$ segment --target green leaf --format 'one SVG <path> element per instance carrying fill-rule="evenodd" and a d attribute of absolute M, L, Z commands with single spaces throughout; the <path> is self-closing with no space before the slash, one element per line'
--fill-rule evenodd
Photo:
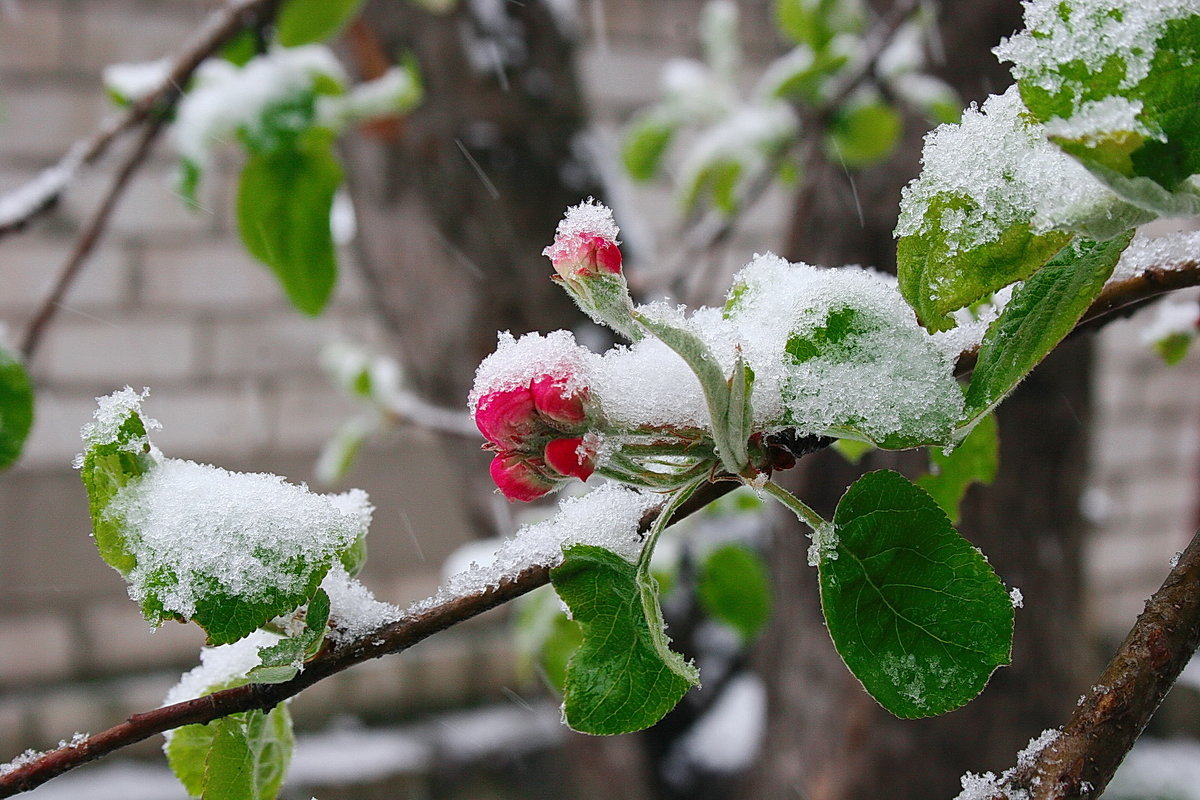
<path fill-rule="evenodd" d="M 639 312 L 633 312 L 634 319 L 681 357 L 697 377 L 704 393 L 712 421 L 714 442 L 724 468 L 732 474 L 739 474 L 748 462 L 747 436 L 741 435 L 748 430 L 750 409 L 749 404 L 753 381 L 753 373 L 739 357 L 733 376 L 727 380 L 721 370 L 719 363 L 704 342 L 692 332 L 649 317 Z"/>
<path fill-rule="evenodd" d="M 272 268 L 294 306 L 305 314 L 318 315 L 330 298 L 336 279 L 336 257 L 330 225 L 330 213 L 334 194 L 342 179 L 342 170 L 332 151 L 332 139 L 328 133 L 315 129 L 295 141 L 295 149 L 282 149 L 254 154 L 242 170 L 237 199 L 237 215 L 241 237 L 252 255 Z"/>
<path fill-rule="evenodd" d="M 709 615 L 734 629 L 747 644 L 755 639 L 770 618 L 772 604 L 771 587 L 767 568 L 762 558 L 757 552 L 741 544 L 727 544 L 712 551 L 701 565 L 697 586 L 697 592 L 703 608 Z"/>
<path fill-rule="evenodd" d="M 1185 333 L 1174 333 L 1154 342 L 1154 349 L 1167 365 L 1175 365 L 1185 358 L 1192 342 L 1197 337 L 1193 334 Z"/>
<path fill-rule="evenodd" d="M 990 484 L 994 479 L 998 468 L 999 448 L 997 424 L 994 415 L 989 414 L 982 418 L 967 437 L 948 455 L 939 448 L 930 448 L 931 473 L 918 478 L 917 484 L 931 495 L 955 525 L 959 520 L 959 505 L 971 483 Z"/>
<path fill-rule="evenodd" d="M 280 9 L 276 21 L 278 41 L 286 48 L 322 41 L 339 32 L 358 12 L 365 0 L 287 0 Z"/>
<path fill-rule="evenodd" d="M 32 385 L 23 364 L 12 354 L 0 346 L 0 469 L 8 467 L 20 457 L 27 437 L 32 426 L 34 410 L 34 398 Z"/>
<path fill-rule="evenodd" d="M 1068 334 L 1100 292 L 1133 235 L 1131 231 L 1120 237 L 1101 243 L 1079 241 L 1064 248 L 1041 270 L 1017 289 L 998 319 L 992 323 L 981 344 L 978 358 L 966 395 L 966 417 L 968 427 L 992 409 Z"/>
<path fill-rule="evenodd" d="M 884 102 L 873 102 L 841 110 L 834 116 L 829 129 L 828 147 L 831 158 L 840 161 L 846 168 L 855 169 L 871 165 L 889 157 L 894 150 L 902 132 L 903 126 L 900 115 Z"/>
<path fill-rule="evenodd" d="M 871 443 L 852 439 L 836 439 L 831 447 L 836 451 L 851 464 L 858 464 L 867 453 L 875 449 Z"/>
<path fill-rule="evenodd" d="M 639 578 L 636 567 L 611 551 L 588 545 L 574 545 L 564 550 L 564 562 L 551 571 L 551 582 L 582 628 L 583 642 L 568 664 L 565 684 L 564 715 L 568 726 L 580 732 L 605 735 L 631 732 L 653 725 L 677 704 L 689 687 L 699 684 L 697 668 L 669 649 L 652 577 Z"/>
<path fill-rule="evenodd" d="M 329 563 L 315 564 L 293 563 L 278 566 L 280 570 L 289 574 L 307 578 L 306 582 L 289 591 L 276 586 L 259 588 L 258 594 L 262 599 L 251 600 L 224 590 L 213 580 L 197 575 L 190 578 L 198 595 L 191 619 L 206 631 L 208 644 L 216 645 L 232 643 L 246 636 L 276 617 L 290 612 L 307 602 L 317 591 L 329 568 Z M 149 620 L 174 618 L 173 614 L 163 612 L 159 592 L 167 596 L 180 581 L 173 573 L 150 577 L 145 583 L 148 595 L 142 611 Z"/>
<path fill-rule="evenodd" d="M 775 0 L 776 21 L 780 28 L 793 42 L 805 44 L 818 51 L 824 50 L 838 33 L 861 31 L 863 23 L 862 5 L 851 0 Z"/>
<path fill-rule="evenodd" d="M 622 161 L 628 173 L 634 180 L 641 181 L 649 180 L 657 173 L 663 157 L 678 127 L 676 122 L 659 113 L 650 112 L 639 116 L 633 121 L 626 135 L 622 151 Z"/>
<path fill-rule="evenodd" d="M 220 52 L 221 57 L 238 67 L 244 66 L 252 59 L 259 54 L 260 48 L 259 36 L 255 30 L 246 28 L 230 39 Z"/>
<path fill-rule="evenodd" d="M 940 195 L 931 200 L 925 211 L 926 227 L 921 233 L 900 237 L 897 246 L 898 277 L 900 292 L 916 312 L 922 323 L 931 331 L 947 330 L 956 326 L 948 312 L 964 307 L 1016 281 L 1024 279 L 1040 268 L 1072 239 L 1072 235 L 1061 230 L 1035 234 L 1028 223 L 1013 224 L 991 242 L 966 249 L 959 248 L 955 240 L 956 232 L 942 225 L 943 220 L 978 209 L 977 204 L 971 198 Z"/>
<path fill-rule="evenodd" d="M 818 568 L 822 609 L 835 647 L 850 670 L 879 703 L 898 717 L 911 718 L 938 715 L 963 705 L 980 692 L 994 670 L 1010 661 L 1014 614 L 1010 597 L 984 557 L 955 531 L 932 497 L 897 473 L 880 470 L 863 476 L 846 491 L 835 512 L 834 529 L 820 549 Z"/>
<path fill-rule="evenodd" d="M 286 706 L 281 704 L 267 713 L 258 710 L 237 714 L 203 725 L 188 725 L 174 731 L 166 748 L 169 764 L 189 795 L 207 800 L 273 800 L 277 797 L 291 757 L 294 741 L 290 716 Z"/>
<path fill-rule="evenodd" d="M 247 677 L 250 682 L 263 683 L 278 683 L 289 680 L 297 674 L 305 661 L 319 651 L 326 635 L 330 612 L 330 601 L 326 591 L 319 589 L 307 605 L 305 627 L 299 634 L 282 639 L 275 644 L 258 650 L 260 665 L 250 670 Z"/>
<path fill-rule="evenodd" d="M 154 462 L 150 455 L 145 426 L 138 414 L 132 411 L 121 424 L 113 441 L 93 445 L 85 452 L 81 472 L 81 478 L 88 495 L 94 538 L 101 556 L 107 563 L 123 575 L 127 575 L 138 563 L 127 545 L 122 521 L 105 514 L 105 510 L 118 491 L 153 468 Z"/>
<path fill-rule="evenodd" d="M 1058 15 L 1032 18 L 1032 29 L 1019 35 L 999 50 L 1004 58 L 1012 59 L 1021 95 L 1033 116 L 1047 125 L 1052 140 L 1128 201 L 1161 215 L 1200 214 L 1200 189 L 1187 179 L 1200 171 L 1200 105 L 1194 101 L 1200 90 L 1200 16 L 1194 7 L 1165 8 L 1157 13 L 1129 15 L 1126 2 L 1107 1 L 1086 4 L 1061 2 Z M 1094 42 L 1110 42 L 1104 60 L 1083 58 L 1076 54 L 1096 48 Z"/>

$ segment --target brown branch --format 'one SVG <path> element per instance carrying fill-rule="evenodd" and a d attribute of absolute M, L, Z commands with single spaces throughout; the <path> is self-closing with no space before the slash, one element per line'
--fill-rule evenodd
<path fill-rule="evenodd" d="M 1099 680 L 1084 697 L 1059 736 L 1034 757 L 1029 764 L 1005 774 L 1002 790 L 991 800 L 1006 800 L 1021 790 L 1031 800 L 1058 800 L 1099 797 L 1200 643 L 1200 535 L 1198 531 L 1151 599 Z"/>
<path fill-rule="evenodd" d="M 79 168 L 96 162 L 123 133 L 155 117 L 160 117 L 172 108 L 197 67 L 243 29 L 256 25 L 271 17 L 279 0 L 228 0 L 225 5 L 213 12 L 176 58 L 166 78 L 152 91 L 134 103 L 120 116 L 108 121 L 89 138 L 78 143 L 56 164 L 45 171 L 29 185 L 13 192 L 9 196 L 28 191 L 32 196 L 22 212 L 0 220 L 0 237 L 22 229 L 31 221 L 54 206 Z M 45 180 L 51 174 L 59 175 L 55 180 Z M 44 191 L 37 188 L 37 183 L 43 183 Z"/>
<path fill-rule="evenodd" d="M 61 307 L 61 302 L 80 272 L 105 231 L 109 220 L 130 180 L 145 160 L 163 125 L 162 119 L 156 116 L 148 121 L 136 145 L 119 167 L 106 193 L 79 235 L 73 249 L 59 274 L 51 291 L 33 317 L 27 329 L 20 349 L 25 362 L 30 363 L 47 327 Z"/>
<path fill-rule="evenodd" d="M 403 651 L 434 634 L 512 600 L 548 583 L 550 566 L 532 565 L 495 586 L 474 594 L 452 598 L 420 612 L 413 613 L 343 644 L 328 646 L 306 664 L 304 670 L 287 682 L 272 684 L 249 684 L 130 716 L 125 722 L 74 743 L 35 756 L 0 777 L 0 799 L 30 790 L 63 773 L 152 736 L 187 724 L 203 724 L 229 715 L 256 709 L 267 710 L 310 686 L 352 666 L 378 657 Z M 707 484 L 678 510 L 675 519 L 683 519 L 741 484 L 730 480 Z M 648 512 L 640 527 L 646 531 L 662 508 Z"/>

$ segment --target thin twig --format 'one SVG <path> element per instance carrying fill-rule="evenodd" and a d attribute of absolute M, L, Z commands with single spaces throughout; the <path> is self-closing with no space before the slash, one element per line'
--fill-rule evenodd
<path fill-rule="evenodd" d="M 161 118 L 155 117 L 148 120 L 136 145 L 119 167 L 105 195 L 82 230 L 52 289 L 30 322 L 21 345 L 21 352 L 26 363 L 30 363 L 47 327 L 61 307 L 62 300 L 87 261 L 103 234 L 120 198 L 132 177 L 145 160 L 163 125 Z"/>
<path fill-rule="evenodd" d="M 31 196 L 11 205 L 18 211 L 8 216 L 0 216 L 0 237 L 21 229 L 32 220 L 54 206 L 80 167 L 90 165 L 100 158 L 123 133 L 169 110 L 177 100 L 197 67 L 243 29 L 270 15 L 279 0 L 229 0 L 226 4 L 212 13 L 174 61 L 168 74 L 157 87 L 134 103 L 120 116 L 107 121 L 88 139 L 76 143 L 59 162 L 46 170 L 27 186 L 10 193 L 9 197 L 23 194 Z"/>
<path fill-rule="evenodd" d="M 1065 800 L 1069 798 L 1092 798 L 1100 795 L 1200 643 L 1200 531 L 1172 567 L 1160 589 L 1152 597 L 1097 683 L 1086 693 L 1060 735 L 1051 741 L 1030 763 L 1007 774 L 1002 789 L 992 800 L 1006 800 L 1021 790 L 1029 800 Z"/>

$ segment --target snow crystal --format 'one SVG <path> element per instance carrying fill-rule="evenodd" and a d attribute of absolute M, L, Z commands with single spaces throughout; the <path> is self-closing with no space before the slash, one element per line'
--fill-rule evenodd
<path fill-rule="evenodd" d="M 1121 256 L 1109 281 L 1113 283 L 1137 277 L 1149 270 L 1171 270 L 1195 267 L 1200 260 L 1200 231 L 1185 231 L 1162 236 L 1148 236 L 1140 233 L 1136 235 Z"/>
<path fill-rule="evenodd" d="M 1128 226 L 1122 221 L 1111 231 L 1104 226 L 1112 220 L 1119 200 L 1080 164 L 1046 140 L 1037 126 L 1031 122 L 1014 85 L 1002 95 L 989 96 L 981 109 L 973 104 L 964 113 L 960 123 L 941 125 L 926 136 L 920 176 L 904 188 L 896 236 L 921 235 L 937 229 L 945 234 L 950 255 L 992 242 L 1013 225 L 1030 224 L 1036 233 L 1084 225 L 1091 226 L 1094 235 L 1114 235 Z M 958 201 L 935 218 L 928 213 L 931 204 L 939 197 Z"/>
<path fill-rule="evenodd" d="M 732 679 L 712 706 L 677 743 L 668 754 L 664 768 L 668 779 L 689 774 L 697 767 L 704 771 L 731 774 L 747 769 L 753 762 L 759 751 L 765 734 L 766 720 L 766 690 L 761 678 L 747 671 Z"/>
<path fill-rule="evenodd" d="M 0 777 L 4 776 L 33 762 L 45 755 L 47 751 L 36 751 L 32 749 L 28 749 L 9 762 L 0 765 Z M 56 749 L 69 748 L 77 748 L 89 739 L 90 734 L 77 732 L 68 740 L 60 740 Z"/>
<path fill-rule="evenodd" d="M 300 47 L 278 49 L 253 59 L 240 69 L 222 58 L 205 61 L 195 73 L 194 86 L 180 101 L 173 130 L 174 141 L 180 156 L 198 165 L 206 164 L 210 147 L 216 141 L 229 138 L 242 128 L 253 130 L 268 107 L 310 90 L 317 77 L 329 78 L 342 85 L 346 83 L 344 71 L 330 50 L 322 45 L 308 45 Z"/>
<path fill-rule="evenodd" d="M 259 600 L 274 592 L 300 592 L 309 575 L 299 574 L 294 565 L 328 563 L 364 533 L 372 511 L 364 493 L 358 490 L 337 498 L 315 494 L 276 475 L 231 472 L 214 466 L 160 457 L 153 468 L 118 491 L 104 511 L 106 518 L 120 520 L 127 533 L 126 545 L 138 564 L 128 575 L 130 596 L 140 603 L 153 596 L 166 611 L 192 617 L 198 600 L 215 588 L 250 601 Z M 178 580 L 164 586 L 164 575 Z"/>
<path fill-rule="evenodd" d="M 1023 608 L 1024 603 L 1022 592 L 1016 587 L 1012 587 L 1009 592 L 1010 599 L 1011 603 L 1014 608 Z"/>
<path fill-rule="evenodd" d="M 244 678 L 248 672 L 260 664 L 258 649 L 272 646 L 282 638 L 277 634 L 263 630 L 259 630 L 231 644 L 202 648 L 200 652 L 200 664 L 182 675 L 179 681 L 167 694 L 163 702 L 164 707 L 198 698 L 218 687 L 224 687 Z"/>
<path fill-rule="evenodd" d="M 590 197 L 576 206 L 569 207 L 564 217 L 557 225 L 555 235 L 556 239 L 581 235 L 592 235 L 615 242 L 619 233 L 619 227 L 615 224 L 612 209 Z"/>
<path fill-rule="evenodd" d="M 606 548 L 631 561 L 637 560 L 641 547 L 639 532 L 642 516 L 661 501 L 657 497 L 610 483 L 602 485 L 587 494 L 562 501 L 557 514 L 550 519 L 521 527 L 515 536 L 505 540 L 497 550 L 490 564 L 471 563 L 465 570 L 449 577 L 435 595 L 412 606 L 407 613 L 418 613 L 453 598 L 479 593 L 517 575 L 532 565 L 556 565 L 562 562 L 562 548 L 575 544 L 587 544 Z"/>
<path fill-rule="evenodd" d="M 157 420 L 141 415 L 141 403 L 149 394 L 149 389 L 144 387 L 141 393 L 134 392 L 131 387 L 127 386 L 108 396 L 95 398 L 98 407 L 93 413 L 94 420 L 84 425 L 81 431 L 81 436 L 85 444 L 89 447 L 110 443 L 117 440 L 120 427 L 132 413 L 138 413 L 147 432 L 162 428 Z M 127 443 L 123 448 L 131 452 L 142 452 L 150 446 L 148 438 L 140 437 Z"/>
<path fill-rule="evenodd" d="M 335 562 L 320 586 L 330 597 L 330 617 L 334 624 L 335 629 L 332 635 L 336 641 L 348 641 L 359 637 L 399 619 L 403 612 L 398 606 L 377 600 L 369 589 L 356 579 L 350 577 L 339 562 Z"/>
<path fill-rule="evenodd" d="M 1057 70 L 1063 65 L 1080 62 L 1091 72 L 1100 72 L 1114 55 L 1126 64 L 1120 87 L 1131 88 L 1148 75 L 1156 52 L 1156 44 L 1168 20 L 1193 15 L 1196 10 L 1195 0 L 1159 0 L 1149 3 L 1138 0 L 1070 0 L 1069 4 L 1058 0 L 1024 0 L 1026 29 L 1003 42 L 993 50 L 1001 60 L 1013 62 L 1013 77 L 1057 95 L 1065 87 L 1078 94 L 1083 88 L 1076 82 L 1064 78 Z M 1068 19 L 1063 19 L 1063 9 L 1069 9 Z"/>
<path fill-rule="evenodd" d="M 1086 137 L 1114 131 L 1131 131 L 1150 137 L 1152 133 L 1138 118 L 1144 108 L 1141 100 L 1131 100 L 1114 95 L 1097 100 L 1090 100 L 1083 103 L 1068 120 L 1056 117 L 1046 121 L 1044 128 L 1047 135 L 1067 139 L 1082 139 Z"/>
<path fill-rule="evenodd" d="M 1167 298 L 1155 304 L 1155 313 L 1152 321 L 1143 328 L 1140 334 L 1142 344 L 1151 345 L 1175 335 L 1195 336 L 1200 325 L 1200 306 L 1195 299 L 1187 300 L 1180 300 L 1173 298 Z"/>
<path fill-rule="evenodd" d="M 123 63 L 113 64 L 105 67 L 102 73 L 102 81 L 106 89 L 126 101 L 135 103 L 157 90 L 163 85 L 170 75 L 172 64 L 171 59 L 164 58 L 149 62 Z"/>
<path fill-rule="evenodd" d="M 1006 785 L 1013 775 L 1032 766 L 1043 751 L 1062 734 L 1058 729 L 1047 729 L 1036 737 L 1030 740 L 1026 747 L 1018 753 L 1015 767 L 1005 770 L 999 777 L 990 771 L 982 774 L 967 773 L 961 777 L 962 790 L 954 800 L 991 800 L 995 797 L 1002 797 L 1008 800 L 1029 800 L 1030 794 L 1023 789 L 1014 789 Z"/>
<path fill-rule="evenodd" d="M 573 392 L 591 385 L 590 374 L 597 357 L 578 344 L 570 332 L 559 330 L 543 336 L 536 333 L 526 334 L 516 340 L 508 331 L 498 334 L 498 346 L 495 352 L 484 359 L 477 369 L 474 384 L 468 398 L 468 407 L 473 412 L 479 399 L 490 392 L 505 390 L 527 385 L 535 378 L 545 374 L 566 377 L 565 391 Z"/>

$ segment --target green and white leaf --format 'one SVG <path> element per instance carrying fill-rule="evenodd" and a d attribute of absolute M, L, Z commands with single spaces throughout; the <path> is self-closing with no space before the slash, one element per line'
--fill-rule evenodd
<path fill-rule="evenodd" d="M 957 524 L 960 517 L 959 506 L 967 490 L 973 483 L 990 484 L 995 478 L 999 463 L 999 450 L 998 429 L 994 415 L 989 414 L 980 419 L 968 436 L 948 454 L 940 448 L 930 448 L 930 473 L 917 479 L 916 484 L 929 493 L 943 510 L 953 524 Z"/>
<path fill-rule="evenodd" d="M 706 613 L 736 631 L 747 645 L 756 638 L 769 620 L 773 603 L 768 569 L 761 555 L 745 545 L 732 543 L 716 548 L 706 556 L 700 567 L 697 585 L 697 594 Z"/>
<path fill-rule="evenodd" d="M 669 648 L 653 579 L 647 575 L 640 577 L 635 566 L 610 550 L 590 545 L 574 545 L 564 550 L 564 561 L 551 571 L 551 580 L 558 594 L 570 609 L 574 620 L 582 627 L 583 642 L 568 663 L 564 691 L 564 717 L 569 726 L 578 731 L 600 735 L 626 733 L 652 726 L 677 704 L 687 690 L 699 682 L 697 669 Z"/>
<path fill-rule="evenodd" d="M 279 683 L 289 680 L 297 674 L 305 661 L 316 654 L 324 641 L 330 614 L 330 598 L 323 589 L 318 589 L 306 607 L 304 628 L 297 633 L 269 646 L 260 649 L 258 654 L 260 663 L 247 674 L 248 681 L 259 683 Z"/>
<path fill-rule="evenodd" d="M 878 471 L 863 476 L 845 492 L 835 514 L 832 531 L 823 537 L 818 566 L 822 608 L 831 637 L 840 656 L 870 694 L 890 712 L 904 719 L 942 714 L 966 703 L 980 692 L 994 670 L 1010 661 L 1014 613 L 1010 597 L 982 554 L 959 535 L 931 496 L 896 472 Z"/>
<path fill-rule="evenodd" d="M 949 314 L 1037 271 L 1078 233 L 1095 240 L 1107 240 L 1155 216 L 1120 199 L 1078 164 L 1045 139 L 1041 127 L 1032 122 L 1013 86 L 1003 95 L 990 97 L 981 109 L 969 108 L 958 125 L 942 125 L 926 138 L 921 175 L 904 189 L 896 232 L 899 287 L 926 327 L 936 332 L 955 327 Z"/>
<path fill-rule="evenodd" d="M 127 389 L 101 401 L 96 421 L 84 430 L 88 448 L 82 459 L 82 476 L 88 494 L 96 541 L 102 556 L 130 582 L 129 593 L 152 624 L 173 619 L 193 620 L 206 630 L 210 644 L 234 642 L 270 621 L 310 601 L 335 560 L 351 558 L 368 526 L 371 510 L 365 494 L 357 490 L 341 495 L 319 496 L 270 474 L 231 473 L 220 468 L 165 457 L 151 446 L 139 411 L 142 396 Z"/>
<path fill-rule="evenodd" d="M 17 356 L 9 351 L 0 342 L 0 469 L 6 468 L 19 459 L 33 422 L 34 412 L 34 395 L 31 382 L 23 364 Z"/>
<path fill-rule="evenodd" d="M 1200 214 L 1200 184 L 1192 177 L 1200 172 L 1200 105 L 1195 101 L 1200 89 L 1200 10 L 1192 0 L 1164 0 L 1148 3 L 1131 0 L 1039 0 L 1025 4 L 1026 29 L 996 48 L 1001 59 L 1012 61 L 1022 98 L 1035 118 L 1045 124 L 1050 139 L 1128 201 L 1159 215 Z"/>
<path fill-rule="evenodd" d="M 332 151 L 332 136 L 328 131 L 313 129 L 296 140 L 294 149 L 284 148 L 254 154 L 241 172 L 237 201 L 238 226 L 243 241 L 252 255 L 272 268 L 294 306 L 305 314 L 318 315 L 330 299 L 336 279 L 337 267 L 330 217 L 334 194 L 342 179 L 342 170 Z"/>
<path fill-rule="evenodd" d="M 966 394 L 966 428 L 992 409 L 1069 333 L 1101 291 L 1134 233 L 1130 231 L 1124 235 L 1102 243 L 1079 241 L 1064 248 L 1040 271 L 1015 290 L 1009 302 L 985 334 Z"/>

